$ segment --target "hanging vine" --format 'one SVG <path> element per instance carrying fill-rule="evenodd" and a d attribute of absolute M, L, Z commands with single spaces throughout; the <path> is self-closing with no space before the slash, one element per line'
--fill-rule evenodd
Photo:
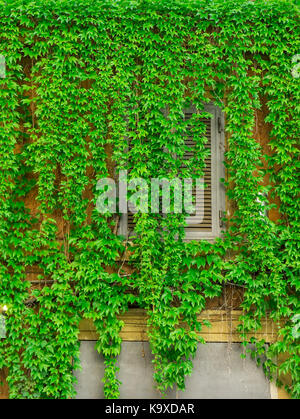
<path fill-rule="evenodd" d="M 0 129 L 0 197 L 0 306 L 7 305 L 6 321 L 7 337 L 0 340 L 0 367 L 7 367 L 10 398 L 69 398 L 75 395 L 73 370 L 79 367 L 79 321 L 83 317 L 93 320 L 99 337 L 96 347 L 105 360 L 104 393 L 106 398 L 117 398 L 119 394 L 117 358 L 121 349 L 119 316 L 134 303 L 147 311 L 149 340 L 154 358 L 154 377 L 159 391 L 163 394 L 172 386 L 184 391 L 186 376 L 192 373 L 192 360 L 201 339 L 202 323 L 197 319 L 208 299 L 219 296 L 227 282 L 244 289 L 239 329 L 246 345 L 255 344 L 254 356 L 262 361 L 266 374 L 275 377 L 289 373 L 293 381 L 287 388 L 294 398 L 299 398 L 299 339 L 294 329 L 299 309 L 299 181 L 296 175 L 299 164 L 299 79 L 293 70 L 293 59 L 299 52 L 299 9 L 293 0 L 248 1 L 238 0 L 207 2 L 203 0 L 170 2 L 150 0 L 128 1 L 5 1 L 0 0 L 0 53 L 6 59 L 6 74 L 0 81 L 1 120 Z M 135 236 L 128 239 L 118 235 L 119 215 L 110 213 L 101 214 L 96 210 L 97 181 L 126 169 L 130 178 L 143 177 L 150 186 L 151 178 L 202 177 L 207 152 L 205 147 L 204 104 L 212 101 L 221 107 L 226 116 L 226 196 L 235 208 L 223 236 L 213 242 L 184 242 L 184 214 L 135 214 Z M 256 112 L 267 106 L 265 122 L 271 129 L 268 156 L 254 135 Z M 279 324 L 279 338 L 269 346 L 251 336 L 262 327 L 262 320 L 267 316 Z M 180 161 L 184 154 L 189 122 L 192 127 L 196 153 L 183 172 Z M 183 119 L 183 109 L 192 104 L 199 110 L 188 123 Z M 278 221 L 265 220 L 264 212 L 275 208 L 280 212 Z M 273 360 L 280 354 L 286 354 L 286 360 L 279 367 Z"/>

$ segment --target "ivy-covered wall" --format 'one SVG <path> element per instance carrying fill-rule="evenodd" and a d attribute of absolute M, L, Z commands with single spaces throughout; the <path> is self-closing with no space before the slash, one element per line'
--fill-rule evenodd
<path fill-rule="evenodd" d="M 201 339 L 201 325 L 196 317 L 214 297 L 220 297 L 227 285 L 242 290 L 240 330 L 247 346 L 247 334 L 259 330 L 263 316 L 284 322 L 276 342 L 268 347 L 254 339 L 257 360 L 264 354 L 263 369 L 275 379 L 281 373 L 290 373 L 292 382 L 288 389 L 295 398 L 299 397 L 299 180 L 296 173 L 299 168 L 299 9 L 293 0 L 176 1 L 4 1 L 0 0 L 0 53 L 6 59 L 6 74 L 0 81 L 1 122 L 0 127 L 0 259 L 0 307 L 6 306 L 7 337 L 0 340 L 0 367 L 5 368 L 11 398 L 68 398 L 74 395 L 73 369 L 78 366 L 78 325 L 82 317 L 93 319 L 100 337 L 96 347 L 105 357 L 105 396 L 112 399 L 119 395 L 116 361 L 121 345 L 119 334 L 122 324 L 116 316 L 134 305 L 144 308 L 148 313 L 149 339 L 154 356 L 155 380 L 161 393 L 174 385 L 183 390 L 185 377 L 192 371 L 192 358 Z M 186 175 L 202 176 L 205 138 L 201 118 L 204 103 L 213 100 L 226 114 L 226 184 L 229 218 L 224 236 L 213 242 L 184 242 L 184 215 L 136 214 L 136 239 L 127 243 L 117 232 L 118 216 L 96 212 L 96 181 L 120 169 L 128 169 L 132 177 L 177 177 L 180 169 L 165 148 L 182 157 L 187 124 L 182 117 L 182 109 L 193 102 L 199 111 L 192 119 L 197 153 Z M 284 353 L 287 359 L 278 369 L 274 358 Z M 267 193 L 266 207 L 257 197 Z M 169 108 L 168 118 L 159 110 Z M 127 156 L 128 137 L 132 146 Z M 263 209 L 271 215 L 267 220 Z"/>

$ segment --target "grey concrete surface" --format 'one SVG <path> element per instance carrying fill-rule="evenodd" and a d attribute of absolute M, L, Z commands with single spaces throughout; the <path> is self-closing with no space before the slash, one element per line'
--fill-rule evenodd
<path fill-rule="evenodd" d="M 96 352 L 95 347 L 96 341 L 82 341 L 80 345 L 80 352 L 81 370 L 78 370 L 74 373 L 78 381 L 75 387 L 77 392 L 77 399 L 85 399 L 89 398 L 94 399 L 98 399 L 103 398 L 103 385 L 102 381 L 104 370 L 103 357 Z"/>
<path fill-rule="evenodd" d="M 236 399 L 243 398 L 252 399 L 261 398 L 266 399 L 270 398 L 270 385 L 261 368 L 257 367 L 254 361 L 249 357 L 241 360 L 242 347 L 238 344 L 216 343 L 209 343 L 199 346 L 194 362 L 193 374 L 186 379 L 186 392 L 172 390 L 166 397 L 173 399 L 177 398 L 181 399 L 188 398 L 202 399 L 209 398 L 218 399 L 222 398 L 229 399 Z M 118 377 L 122 383 L 120 391 L 121 398 L 135 399 L 144 398 L 160 398 L 159 393 L 155 390 L 152 376 L 153 370 L 151 361 L 152 357 L 148 343 L 140 342 L 123 342 L 121 353 L 118 360 L 120 371 Z M 102 357 L 94 350 L 95 342 L 81 342 L 80 351 L 82 370 L 74 372 L 79 382 L 76 387 L 78 399 L 91 398 L 103 398 L 103 388 L 102 379 L 104 370 Z"/>

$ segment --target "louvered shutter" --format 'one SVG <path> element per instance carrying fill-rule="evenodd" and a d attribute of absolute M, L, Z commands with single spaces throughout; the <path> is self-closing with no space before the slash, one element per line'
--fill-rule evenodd
<path fill-rule="evenodd" d="M 134 214 L 130 211 L 130 207 L 128 208 L 127 221 L 127 234 L 129 235 L 133 234 L 135 226 L 134 218 Z M 130 151 L 132 147 L 132 146 L 130 142 L 129 143 L 128 147 Z"/>
<path fill-rule="evenodd" d="M 193 223 L 189 223 L 189 219 L 187 217 L 187 227 L 185 228 L 186 236 L 186 240 L 196 240 L 203 239 L 212 240 L 221 235 L 222 229 L 222 219 L 225 209 L 225 191 L 224 186 L 220 179 L 225 178 L 224 157 L 224 119 L 220 109 L 212 104 L 207 104 L 204 110 L 212 115 L 212 118 L 202 119 L 206 126 L 206 131 L 207 141 L 205 147 L 210 149 L 210 155 L 205 159 L 204 178 L 204 182 L 206 186 L 204 190 L 204 199 L 201 200 L 197 210 L 203 210 L 203 220 L 197 224 Z M 185 118 L 189 119 L 196 110 L 193 106 L 189 109 L 185 110 Z M 191 149 L 191 154 L 193 148 L 194 142 L 192 137 L 187 137 L 187 144 Z M 188 156 L 190 158 L 192 154 Z"/>
<path fill-rule="evenodd" d="M 211 118 L 201 118 L 201 122 L 205 123 L 206 129 L 205 136 L 208 138 L 204 148 L 211 150 L 209 156 L 205 159 L 204 176 L 205 190 L 201 193 L 198 189 L 198 194 L 195 187 L 192 188 L 193 201 L 196 206 L 196 210 L 199 215 L 200 220 L 196 223 L 197 219 L 195 216 L 193 222 L 190 217 L 186 217 L 187 226 L 185 229 L 187 237 L 191 233 L 210 232 L 212 229 L 212 171 L 211 173 L 212 165 L 212 158 L 211 154 L 212 148 L 212 138 Z M 190 150 L 185 152 L 184 160 L 192 159 L 194 152 L 195 142 L 192 136 L 188 134 L 185 143 L 188 146 Z M 195 111 L 192 108 L 184 111 L 185 120 L 189 120 Z"/>
<path fill-rule="evenodd" d="M 201 215 L 199 223 L 195 223 L 195 217 L 192 221 L 190 217 L 186 218 L 187 224 L 185 230 L 186 236 L 186 240 L 195 240 L 204 239 L 211 240 L 221 235 L 221 218 L 223 217 L 225 208 L 225 194 L 224 187 L 219 178 L 225 178 L 223 161 L 224 159 L 224 135 L 223 130 L 224 122 L 220 109 L 213 105 L 205 105 L 205 111 L 212 114 L 212 118 L 204 118 L 201 120 L 205 123 L 207 140 L 205 147 L 210 149 L 210 155 L 205 159 L 204 176 L 205 189 L 201 194 L 201 198 L 197 203 L 196 189 L 193 187 L 193 195 L 195 199 L 197 211 L 199 214 L 203 213 L 203 218 Z M 122 234 L 129 235 L 133 233 L 135 225 L 134 220 L 134 214 L 128 211 L 128 214 L 124 216 L 122 221 L 123 225 L 121 229 Z M 190 150 L 186 151 L 183 160 L 190 159 L 193 154 L 193 150 L 195 143 L 192 136 L 187 135 L 186 140 L 186 144 Z M 184 110 L 184 116 L 186 120 L 190 119 L 192 115 L 196 110 L 194 107 Z"/>

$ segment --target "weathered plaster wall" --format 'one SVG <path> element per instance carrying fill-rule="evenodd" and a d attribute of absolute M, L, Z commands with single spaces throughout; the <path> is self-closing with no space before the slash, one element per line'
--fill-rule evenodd
<path fill-rule="evenodd" d="M 271 398 L 270 384 L 265 377 L 263 372 L 249 356 L 245 359 L 241 359 L 242 348 L 238 343 L 209 343 L 199 346 L 194 362 L 194 370 L 191 376 L 186 379 L 186 392 L 173 390 L 168 392 L 167 398 L 174 399 L 205 399 L 209 398 L 216 399 L 238 399 L 242 398 L 255 399 L 259 398 L 266 399 Z M 120 370 L 118 377 L 122 383 L 120 393 L 120 398 L 128 399 L 144 399 L 161 398 L 160 394 L 154 389 L 152 359 L 148 342 L 123 342 L 121 354 L 118 359 Z M 75 373 L 78 380 L 77 389 L 77 398 L 103 398 L 103 385 L 101 381 L 104 370 L 102 357 L 94 350 L 95 342 L 91 341 L 81 342 L 81 356 L 82 370 Z"/>

